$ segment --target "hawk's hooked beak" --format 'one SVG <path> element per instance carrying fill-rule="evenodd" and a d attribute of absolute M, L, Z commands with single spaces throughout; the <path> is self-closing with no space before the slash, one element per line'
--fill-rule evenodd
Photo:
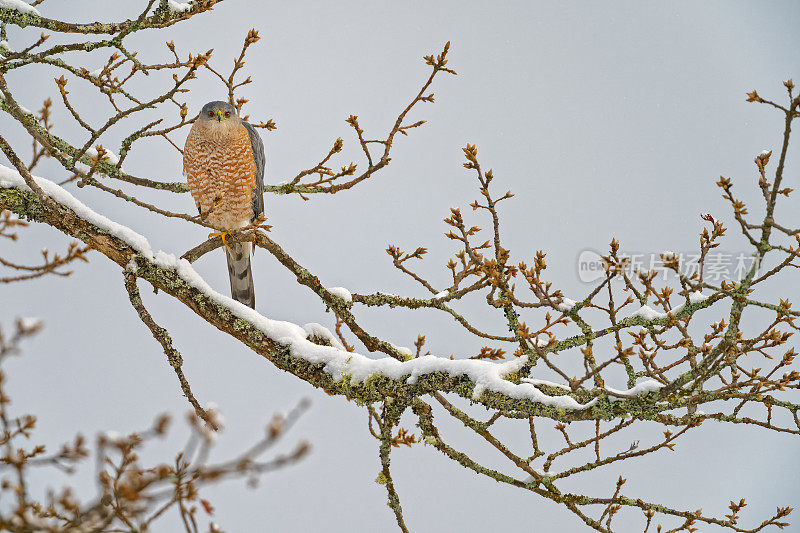
<path fill-rule="evenodd" d="M 217 110 L 216 113 L 216 117 L 219 123 L 221 121 L 223 117 L 223 113 L 221 110 Z"/>

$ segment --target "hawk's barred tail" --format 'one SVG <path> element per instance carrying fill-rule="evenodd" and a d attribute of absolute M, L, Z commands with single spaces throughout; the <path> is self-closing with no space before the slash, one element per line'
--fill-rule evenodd
<path fill-rule="evenodd" d="M 255 307 L 255 296 L 250 259 L 251 243 L 247 242 L 243 243 L 230 243 L 230 249 L 225 248 L 231 289 L 231 294 L 232 298 L 254 309 Z"/>

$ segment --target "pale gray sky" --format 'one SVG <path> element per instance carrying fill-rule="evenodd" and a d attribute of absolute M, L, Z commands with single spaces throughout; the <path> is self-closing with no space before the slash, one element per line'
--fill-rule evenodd
<path fill-rule="evenodd" d="M 275 118 L 280 129 L 265 135 L 268 183 L 277 183 L 314 164 L 340 134 L 353 157 L 358 157 L 345 117 L 355 113 L 366 131 L 383 134 L 429 73 L 421 58 L 452 41 L 451 65 L 459 74 L 435 82 L 436 104 L 422 106 L 412 117 L 429 123 L 396 143 L 391 165 L 377 177 L 348 192 L 310 200 L 269 196 L 265 199 L 274 239 L 329 285 L 364 293 L 376 290 L 413 295 L 421 291 L 393 269 L 384 249 L 388 243 L 431 250 L 421 270 L 444 286 L 448 274 L 442 267 L 453 247 L 442 237 L 449 206 L 465 207 L 476 195 L 472 174 L 461 167 L 464 143 L 476 143 L 483 167 L 494 169 L 498 189 L 510 188 L 517 196 L 503 206 L 505 240 L 517 259 L 530 259 L 538 248 L 547 251 L 550 278 L 575 300 L 587 292 L 576 273 L 577 256 L 586 248 L 603 250 L 614 236 L 626 251 L 694 251 L 703 212 L 732 221 L 714 183 L 721 174 L 739 180 L 738 194 L 754 202 L 757 196 L 752 158 L 763 149 L 777 149 L 783 118 L 764 107 L 745 103 L 745 90 L 782 99 L 782 80 L 798 75 L 800 4 L 793 2 L 492 2 L 254 2 L 227 0 L 212 12 L 164 32 L 143 32 L 134 39 L 145 58 L 167 58 L 163 42 L 173 38 L 183 51 L 213 49 L 226 70 L 246 31 L 255 26 L 263 38 L 248 54 L 248 111 L 257 119 Z M 303 395 L 312 398 L 312 408 L 284 443 L 286 450 L 300 436 L 312 440 L 315 450 L 302 464 L 266 477 L 256 491 L 232 482 L 205 493 L 217 510 L 215 519 L 229 532 L 261 530 L 264 523 L 272 531 L 391 531 L 395 526 L 383 486 L 374 483 L 379 467 L 376 442 L 366 430 L 366 412 L 341 398 L 331 398 L 270 365 L 163 295 L 151 295 L 142 284 L 145 299 L 154 317 L 170 329 L 198 399 L 219 403 L 228 422 L 215 453 L 224 458 L 258 438 L 273 411 L 291 408 Z M 0 288 L 0 319 L 7 328 L 15 315 L 43 317 L 47 329 L 25 347 L 25 357 L 7 364 L 15 405 L 38 414 L 44 440 L 54 446 L 77 431 L 92 435 L 101 428 L 128 431 L 146 426 L 156 412 L 182 413 L 188 408 L 160 349 L 128 304 L 119 269 L 96 253 L 67 280 L 52 278 Z M 796 505 L 800 498 L 796 439 L 747 428 L 707 423 L 675 448 L 574 481 L 570 489 L 609 495 L 618 474 L 630 479 L 625 493 L 676 507 L 723 514 L 730 499 L 748 498 L 744 524 L 760 521 L 778 505 Z M 504 530 L 581 531 L 581 525 L 569 512 L 549 502 L 477 477 L 426 446 L 395 451 L 393 469 L 408 524 L 413 532 Z M 359 312 L 364 326 L 396 344 L 409 346 L 421 331 L 434 354 L 472 355 L 481 345 L 435 313 Z M 331 321 L 320 302 L 267 255 L 258 253 L 253 264 L 259 311 L 270 317 L 299 323 Z M 200 228 L 168 223 L 95 192 L 81 190 L 81 198 L 94 209 L 148 236 L 155 247 L 182 253 L 205 238 Z M 134 16 L 139 8 L 129 1 L 50 0 L 41 6 L 43 14 L 83 21 Z M 181 159 L 170 147 L 153 145 L 133 153 L 124 166 L 133 174 L 173 180 L 181 176 Z M 23 105 L 36 110 L 44 97 L 56 95 L 51 71 L 32 76 L 8 76 Z M 16 252 L 33 259 L 44 243 L 57 250 L 65 240 L 53 231 L 33 227 Z M 197 266 L 212 286 L 227 292 L 227 274 L 221 252 L 202 259 Z M 195 112 L 206 101 L 225 98 L 220 84 L 209 77 L 197 81 L 187 101 Z M 143 192 L 140 197 L 184 211 L 194 210 L 189 197 Z M 98 120 L 107 110 L 84 98 L 75 87 L 76 104 Z M 778 208 L 787 226 L 798 226 L 797 198 Z M 58 133 L 76 132 L 59 102 L 55 104 Z M 489 450 L 467 443 L 477 457 L 495 466 L 504 464 Z M 747 250 L 731 224 L 724 250 Z M 474 306 L 464 308 L 502 329 L 502 318 Z M 20 146 L 27 141 L 3 118 L 0 129 Z M 785 179 L 797 189 L 797 163 L 790 156 Z M 632 531 L 644 524 L 640 514 L 629 512 L 625 523 Z M 506 434 L 524 447 L 526 436 L 516 428 Z M 797 300 L 797 285 L 774 292 Z M 89 55 L 86 68 L 101 67 L 102 57 Z M 444 431 L 463 438 L 462 429 L 448 423 Z M 117 142 L 126 129 L 111 132 Z"/>

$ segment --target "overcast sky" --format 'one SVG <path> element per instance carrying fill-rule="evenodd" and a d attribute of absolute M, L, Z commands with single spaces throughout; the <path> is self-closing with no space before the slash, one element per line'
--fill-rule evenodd
<path fill-rule="evenodd" d="M 783 118 L 766 107 L 745 103 L 745 91 L 783 99 L 782 80 L 798 76 L 800 5 L 796 2 L 488 2 L 251 2 L 227 0 L 212 11 L 164 32 L 146 31 L 132 38 L 142 57 L 154 63 L 168 58 L 163 42 L 174 39 L 182 52 L 215 49 L 214 56 L 226 70 L 247 31 L 254 26 L 263 38 L 248 54 L 247 69 L 255 81 L 242 93 L 252 100 L 245 109 L 256 120 L 274 118 L 279 130 L 263 134 L 267 155 L 266 182 L 278 183 L 313 165 L 340 135 L 348 147 L 341 165 L 359 155 L 344 119 L 355 113 L 368 134 L 383 135 L 429 73 L 421 58 L 452 41 L 450 64 L 459 76 L 443 76 L 435 82 L 436 104 L 420 106 L 410 120 L 427 119 L 427 125 L 397 140 L 390 167 L 352 191 L 304 202 L 298 198 L 265 197 L 274 239 L 326 284 L 364 293 L 424 294 L 393 268 L 384 250 L 389 243 L 432 250 L 420 269 L 444 289 L 448 275 L 442 266 L 454 248 L 442 235 L 449 207 L 465 207 L 477 195 L 473 176 L 462 168 L 462 145 L 477 143 L 482 166 L 494 169 L 498 190 L 511 189 L 517 196 L 503 205 L 505 241 L 518 260 L 529 260 L 539 248 L 548 252 L 549 278 L 575 300 L 589 290 L 577 274 L 577 260 L 583 250 L 604 250 L 614 236 L 628 252 L 696 251 L 702 212 L 732 222 L 714 181 L 721 175 L 737 179 L 739 195 L 754 202 L 758 197 L 753 157 L 763 149 L 778 149 Z M 269 524 L 271 531 L 391 531 L 395 523 L 383 487 L 374 482 L 379 470 L 377 443 L 368 433 L 366 411 L 340 397 L 332 398 L 283 372 L 207 325 L 170 297 L 152 294 L 142 282 L 145 301 L 155 318 L 170 329 L 197 398 L 219 404 L 228 422 L 215 453 L 223 459 L 259 438 L 272 413 L 310 397 L 313 407 L 283 444 L 286 451 L 301 437 L 311 440 L 315 450 L 303 463 L 265 478 L 256 491 L 234 482 L 205 493 L 217 509 L 215 519 L 228 532 L 262 530 L 256 524 Z M 188 408 L 163 354 L 128 303 L 119 268 L 96 253 L 70 277 L 0 287 L 0 322 L 7 331 L 14 316 L 39 316 L 47 328 L 25 347 L 25 357 L 6 363 L 14 405 L 39 415 L 40 437 L 53 447 L 77 432 L 141 430 L 160 411 L 182 414 Z M 629 479 L 625 493 L 674 507 L 723 514 L 730 499 L 748 498 L 744 524 L 759 522 L 777 506 L 796 505 L 800 497 L 796 438 L 709 423 L 680 441 L 674 453 L 664 452 L 581 478 L 567 488 L 607 496 L 619 474 Z M 392 470 L 411 531 L 579 531 L 581 525 L 567 510 L 471 473 L 425 446 L 395 451 Z M 356 310 L 365 327 L 395 344 L 409 346 L 421 332 L 436 355 L 470 356 L 482 345 L 437 314 Z M 259 311 L 272 319 L 332 324 L 321 303 L 265 253 L 257 253 L 253 264 Z M 205 239 L 201 228 L 167 222 L 90 190 L 79 196 L 96 210 L 148 236 L 154 248 L 181 253 Z M 44 15 L 81 21 L 135 17 L 142 2 L 99 0 L 50 0 L 39 7 Z M 152 144 L 134 151 L 124 165 L 131 174 L 173 181 L 181 178 L 181 156 L 168 146 Z M 21 104 L 36 110 L 44 97 L 57 95 L 50 71 L 8 76 Z M 14 258 L 34 260 L 41 247 L 62 248 L 66 239 L 48 228 L 34 227 L 14 249 Z M 196 266 L 212 286 L 227 294 L 227 274 L 222 252 L 204 257 Z M 221 84 L 206 76 L 196 82 L 187 100 L 194 113 L 207 101 L 226 98 Z M 140 197 L 187 213 L 194 209 L 190 197 L 144 191 Z M 450 423 L 443 427 L 489 465 L 504 464 Z M 58 101 L 55 116 L 57 133 L 83 141 Z M 82 95 L 75 82 L 76 106 L 99 121 L 108 110 Z M 7 118 L 0 119 L 0 131 L 25 153 L 29 142 Z M 796 197 L 777 209 L 786 226 L 798 227 L 800 212 Z M 733 254 L 747 250 L 731 224 L 723 249 Z M 464 308 L 502 331 L 502 317 L 474 306 Z M 797 190 L 797 164 L 790 154 L 785 181 Z M 164 458 L 182 443 L 177 436 L 153 452 Z M 132 128 L 128 124 L 110 132 L 109 146 L 123 138 Z M 525 434 L 510 427 L 505 435 L 522 450 Z M 797 283 L 766 295 L 799 297 Z M 644 524 L 640 514 L 629 512 L 626 531 Z M 86 55 L 86 68 L 101 67 L 103 56 Z M 52 179 L 64 176 L 45 165 L 39 172 Z"/>

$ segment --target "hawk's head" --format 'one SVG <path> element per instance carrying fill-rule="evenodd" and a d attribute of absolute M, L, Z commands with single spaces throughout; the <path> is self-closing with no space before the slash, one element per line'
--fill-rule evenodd
<path fill-rule="evenodd" d="M 212 122 L 221 123 L 233 119 L 233 121 L 238 123 L 238 116 L 235 107 L 226 102 L 220 101 L 213 101 L 204 105 L 199 115 L 198 120 L 205 122 Z"/>

